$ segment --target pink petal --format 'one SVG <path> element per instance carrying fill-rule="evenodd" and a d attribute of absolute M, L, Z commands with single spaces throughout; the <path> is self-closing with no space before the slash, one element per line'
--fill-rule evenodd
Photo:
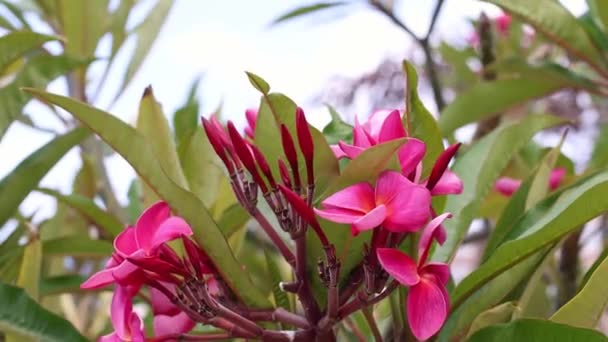
<path fill-rule="evenodd" d="M 146 251 L 150 250 L 157 231 L 162 222 L 169 218 L 170 214 L 170 209 L 167 203 L 159 201 L 145 210 L 136 223 L 135 234 L 138 246 L 142 249 Z"/>
<path fill-rule="evenodd" d="M 385 206 L 381 204 L 370 211 L 362 217 L 355 221 L 351 226 L 351 231 L 354 236 L 358 235 L 360 232 L 372 229 L 377 227 L 381 225 L 386 218 L 387 211 Z"/>
<path fill-rule="evenodd" d="M 417 139 L 411 138 L 399 149 L 398 155 L 400 163 L 401 171 L 403 175 L 407 176 L 413 171 L 420 165 L 426 151 L 426 147 L 425 143 Z"/>
<path fill-rule="evenodd" d="M 376 252 L 377 254 L 378 260 L 385 271 L 400 283 L 406 286 L 411 286 L 417 284 L 420 280 L 417 269 L 417 265 L 409 256 L 397 249 L 389 248 L 378 248 Z"/>
<path fill-rule="evenodd" d="M 566 173 L 566 169 L 559 167 L 561 168 L 556 168 L 552 170 L 549 178 L 549 186 L 551 190 L 558 188 L 562 181 Z"/>
<path fill-rule="evenodd" d="M 167 219 L 159 225 L 153 237 L 152 237 L 148 252 L 153 253 L 158 246 L 164 243 L 178 238 L 182 235 L 191 236 L 193 233 L 189 225 L 181 217 L 174 216 Z"/>
<path fill-rule="evenodd" d="M 437 262 L 432 262 L 424 265 L 420 271 L 421 274 L 433 274 L 438 279 L 441 284 L 445 285 L 448 283 L 450 276 L 450 269 L 448 264 Z"/>
<path fill-rule="evenodd" d="M 160 336 L 172 334 L 179 334 L 186 333 L 192 330 L 196 323 L 188 317 L 186 313 L 181 312 L 178 314 L 173 316 L 165 315 L 155 315 L 154 320 L 154 332 L 156 336 Z"/>
<path fill-rule="evenodd" d="M 246 119 L 249 127 L 251 127 L 252 130 L 255 130 L 258 113 L 257 109 L 247 109 L 245 112 Z"/>
<path fill-rule="evenodd" d="M 336 145 L 330 145 L 330 147 L 336 158 L 339 159 L 347 157 L 347 156 L 338 144 L 334 144 Z"/>
<path fill-rule="evenodd" d="M 515 192 L 517 191 L 521 184 L 521 180 L 517 180 L 509 177 L 501 177 L 495 182 L 494 189 L 500 193 L 506 196 L 510 196 Z"/>
<path fill-rule="evenodd" d="M 115 333 L 117 332 L 114 332 L 108 335 L 102 336 L 98 339 L 98 342 L 123 342 L 123 340 Z"/>
<path fill-rule="evenodd" d="M 419 340 L 425 340 L 436 334 L 442 326 L 446 318 L 448 309 L 448 299 L 441 285 L 437 284 L 437 280 L 433 275 L 421 277 L 420 282 L 410 288 L 407 300 L 407 312 L 409 324 L 413 334 Z"/>
<path fill-rule="evenodd" d="M 129 284 L 133 282 L 136 275 L 136 273 L 139 269 L 138 267 L 130 262 L 125 260 L 124 262 L 112 269 L 112 276 L 114 277 L 115 281 L 121 284 Z"/>
<path fill-rule="evenodd" d="M 130 322 L 130 331 L 131 337 L 130 341 L 135 342 L 143 342 L 145 341 L 145 337 L 143 329 L 143 324 L 139 316 L 134 312 L 131 313 Z"/>
<path fill-rule="evenodd" d="M 439 195 L 458 194 L 462 193 L 463 188 L 463 184 L 461 179 L 453 172 L 449 170 L 446 170 L 435 186 L 430 193 L 433 195 Z"/>
<path fill-rule="evenodd" d="M 327 220 L 337 223 L 348 224 L 352 224 L 364 215 L 364 213 L 354 211 L 345 209 L 336 209 L 334 208 L 321 210 L 314 207 L 314 212 L 319 216 Z"/>
<path fill-rule="evenodd" d="M 124 230 L 115 238 L 114 243 L 114 248 L 119 256 L 124 258 L 138 250 L 138 247 L 135 234 L 136 234 L 134 227 L 129 226 Z"/>
<path fill-rule="evenodd" d="M 84 282 L 80 286 L 80 288 L 85 289 L 95 289 L 103 287 L 108 285 L 114 282 L 115 280 L 112 274 L 113 272 L 113 268 L 109 268 L 100 271 L 94 274 Z"/>
<path fill-rule="evenodd" d="M 180 312 L 180 309 L 176 306 L 161 292 L 154 287 L 150 287 L 150 293 L 152 308 L 154 315 L 164 314 L 165 315 L 174 315 Z M 175 285 L 165 282 L 161 284 L 171 291 L 174 292 Z"/>
<path fill-rule="evenodd" d="M 399 173 L 394 171 L 384 171 L 379 177 L 376 186 L 376 204 L 385 204 L 388 210 L 386 219 L 384 223 L 384 227 L 389 230 L 396 232 L 408 232 L 415 231 L 423 226 L 429 218 L 430 214 L 430 202 L 431 198 L 430 193 L 425 187 L 413 183 Z"/>
<path fill-rule="evenodd" d="M 116 333 L 122 340 L 128 340 L 130 336 L 130 324 L 132 309 L 132 303 L 126 288 L 122 286 L 117 286 L 114 292 L 111 307 L 111 320 Z"/>
<path fill-rule="evenodd" d="M 322 201 L 322 206 L 327 209 L 346 209 L 358 212 L 365 213 L 371 210 L 375 207 L 374 190 L 370 183 L 362 182 L 347 187 L 333 194 Z"/>
<path fill-rule="evenodd" d="M 355 117 L 355 123 L 353 131 L 353 142 L 354 146 L 359 147 L 364 149 L 372 146 L 376 144 L 373 137 L 377 137 L 377 135 L 370 135 L 369 131 L 364 128 L 359 122 L 357 117 Z"/>
<path fill-rule="evenodd" d="M 447 169 L 450 162 L 459 149 L 462 143 L 457 143 L 450 146 L 443 151 L 437 159 L 432 169 L 426 185 L 429 190 L 433 190 L 439 180 L 443 175 Z"/>
<path fill-rule="evenodd" d="M 360 155 L 367 147 L 361 147 L 353 145 L 348 144 L 342 141 L 341 140 L 338 144 L 340 148 L 349 159 L 354 159 Z"/>
<path fill-rule="evenodd" d="M 408 137 L 403 125 L 400 114 L 398 110 L 392 110 L 386 118 L 383 123 L 379 132 L 377 142 L 380 143 L 389 141 L 401 138 Z"/>
<path fill-rule="evenodd" d="M 446 233 L 442 226 L 443 221 L 452 216 L 450 213 L 445 213 L 438 216 L 433 219 L 427 224 L 422 233 L 419 242 L 419 264 L 424 264 L 428 255 L 433 239 L 436 239 L 439 244 L 444 244 L 446 237 Z"/>
<path fill-rule="evenodd" d="M 384 123 L 388 116 L 392 114 L 396 110 L 383 109 L 381 110 L 377 110 L 372 113 L 367 120 L 363 125 L 365 129 L 372 137 L 377 138 L 379 137 Z"/>

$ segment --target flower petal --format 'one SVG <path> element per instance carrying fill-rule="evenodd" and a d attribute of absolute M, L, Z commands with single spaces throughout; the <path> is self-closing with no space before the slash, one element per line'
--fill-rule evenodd
<path fill-rule="evenodd" d="M 115 280 L 113 276 L 113 268 L 108 268 L 98 272 L 94 274 L 85 281 L 80 286 L 81 289 L 95 289 L 103 287 L 108 285 L 114 282 Z"/>
<path fill-rule="evenodd" d="M 122 286 L 117 286 L 115 289 L 112 300 L 111 309 L 111 320 L 116 333 L 122 340 L 129 340 L 131 335 L 130 324 L 132 309 L 132 302 L 127 289 Z"/>
<path fill-rule="evenodd" d="M 459 194 L 462 193 L 463 188 L 463 184 L 461 179 L 453 172 L 449 170 L 446 170 L 432 190 L 431 193 L 433 196 L 438 195 Z"/>
<path fill-rule="evenodd" d="M 384 205 L 380 204 L 380 205 L 370 211 L 362 217 L 356 220 L 351 226 L 351 231 L 354 236 L 358 235 L 360 232 L 372 229 L 377 227 L 381 225 L 386 218 L 387 211 Z"/>
<path fill-rule="evenodd" d="M 112 333 L 107 335 L 101 336 L 98 340 L 98 342 L 123 342 L 121 338 L 114 332 Z"/>
<path fill-rule="evenodd" d="M 396 110 L 384 109 L 380 109 L 382 110 L 377 110 L 372 113 L 368 118 L 366 122 L 362 125 L 365 130 L 374 138 L 378 138 L 383 125 L 388 116 L 392 114 Z"/>
<path fill-rule="evenodd" d="M 341 150 L 343 151 L 347 158 L 351 159 L 351 160 L 356 158 L 368 147 L 360 147 L 355 145 L 351 145 L 346 143 L 342 141 L 339 141 L 338 144 Z"/>
<path fill-rule="evenodd" d="M 444 243 L 446 238 L 446 234 L 445 230 L 442 226 L 443 221 L 452 216 L 451 213 L 445 213 L 438 216 L 431 220 L 425 227 L 420 237 L 418 254 L 419 256 L 419 264 L 424 264 L 434 238 L 440 245 Z"/>
<path fill-rule="evenodd" d="M 119 256 L 124 258 L 138 250 L 138 246 L 135 234 L 136 234 L 135 227 L 129 226 L 118 235 L 115 239 L 113 243 L 115 250 Z"/>
<path fill-rule="evenodd" d="M 138 315 L 134 312 L 131 313 L 130 322 L 130 329 L 131 337 L 130 341 L 135 342 L 143 342 L 145 341 L 145 337 L 143 329 L 143 323 Z"/>
<path fill-rule="evenodd" d="M 322 210 L 320 209 L 314 208 L 314 212 L 320 217 L 333 222 L 337 223 L 348 224 L 352 224 L 360 218 L 364 216 L 364 214 L 359 212 L 351 211 L 353 210 L 331 208 Z"/>
<path fill-rule="evenodd" d="M 150 287 L 150 294 L 151 304 L 154 315 L 164 314 L 165 315 L 174 315 L 180 312 L 180 309 L 176 306 L 160 291 L 153 287 Z M 162 282 L 163 287 L 164 286 L 172 292 L 174 292 L 175 285 L 167 282 Z"/>
<path fill-rule="evenodd" d="M 442 326 L 446 318 L 448 309 L 448 299 L 445 295 L 445 291 L 441 289 L 442 285 L 437 284 L 437 279 L 431 275 L 429 276 L 421 277 L 420 282 L 410 288 L 407 300 L 407 312 L 409 324 L 413 334 L 419 340 L 425 340 L 437 333 Z"/>
<path fill-rule="evenodd" d="M 136 240 L 139 247 L 140 248 L 146 251 L 150 250 L 154 237 L 161 223 L 170 217 L 170 209 L 167 203 L 160 201 L 147 208 L 139 218 L 136 224 L 135 233 Z"/>
<path fill-rule="evenodd" d="M 445 285 L 448 283 L 450 276 L 450 270 L 449 265 L 439 262 L 432 262 L 423 266 L 420 272 L 422 274 L 432 274 L 439 280 L 441 284 Z"/>
<path fill-rule="evenodd" d="M 377 142 L 380 143 L 401 138 L 407 137 L 407 134 L 403 125 L 400 114 L 398 110 L 392 110 L 389 114 L 385 119 L 378 134 Z"/>
<path fill-rule="evenodd" d="M 559 167 L 561 168 L 556 168 L 552 170 L 549 178 L 549 187 L 552 191 L 559 187 L 566 173 L 566 169 Z"/>
<path fill-rule="evenodd" d="M 355 117 L 355 123 L 353 131 L 353 142 L 354 146 L 364 149 L 376 144 L 373 137 L 377 137 L 377 135 L 370 135 L 369 131 L 364 126 L 360 124 L 357 117 Z"/>
<path fill-rule="evenodd" d="M 330 148 L 334 154 L 334 156 L 338 159 L 344 158 L 347 157 L 346 153 L 341 149 L 340 145 L 336 144 L 332 144 L 334 145 L 330 145 Z"/>
<path fill-rule="evenodd" d="M 448 166 L 449 163 L 460 147 L 462 143 L 457 143 L 450 146 L 444 151 L 440 155 L 437 159 L 432 169 L 426 185 L 429 190 L 432 190 L 436 185 L 439 180 L 443 175 Z"/>
<path fill-rule="evenodd" d="M 517 191 L 521 184 L 521 180 L 514 179 L 509 177 L 501 177 L 495 182 L 494 189 L 500 193 L 506 196 L 510 196 L 515 192 Z"/>
<path fill-rule="evenodd" d="M 384 270 L 396 279 L 400 283 L 407 286 L 411 286 L 417 284 L 420 280 L 417 269 L 416 263 L 407 255 L 397 249 L 387 248 L 378 248 L 376 252 L 379 261 Z"/>
<path fill-rule="evenodd" d="M 421 162 L 424 156 L 426 151 L 426 147 L 425 143 L 420 140 L 414 138 L 410 138 L 400 149 L 398 154 L 402 175 L 407 176 L 416 169 Z"/>
<path fill-rule="evenodd" d="M 153 325 L 154 323 L 154 332 L 156 336 L 160 336 L 172 334 L 179 334 L 186 333 L 190 331 L 194 328 L 195 324 L 193 320 L 189 318 L 185 312 L 181 312 L 178 314 L 173 316 L 165 315 L 155 315 Z"/>
<path fill-rule="evenodd" d="M 387 208 L 387 217 L 384 223 L 384 227 L 390 231 L 399 232 L 408 232 L 415 231 L 422 227 L 427 221 L 430 215 L 430 192 L 423 186 L 413 183 L 399 173 L 394 171 L 384 171 L 379 177 L 376 186 L 376 204 L 384 204 Z"/>
<path fill-rule="evenodd" d="M 182 235 L 191 236 L 193 233 L 190 227 L 186 221 L 179 217 L 174 216 L 167 219 L 163 222 L 159 226 L 151 240 L 151 243 L 149 247 L 149 254 L 154 252 L 156 248 L 160 245 L 164 243 L 178 238 Z"/>
<path fill-rule="evenodd" d="M 326 209 L 345 209 L 361 213 L 365 213 L 371 210 L 375 207 L 374 190 L 372 186 L 369 183 L 363 182 L 349 186 L 333 194 L 322 201 L 322 206 Z"/>

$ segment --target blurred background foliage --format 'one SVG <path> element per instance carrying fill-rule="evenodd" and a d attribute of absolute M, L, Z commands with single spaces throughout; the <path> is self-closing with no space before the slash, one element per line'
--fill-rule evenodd
<path fill-rule="evenodd" d="M 607 330 L 603 312 L 608 297 L 597 289 L 607 275 L 604 262 L 608 232 L 605 220 L 608 153 L 606 114 L 608 87 L 608 6 L 602 0 L 587 0 L 585 13 L 576 16 L 556 1 L 487 0 L 511 14 L 507 23 L 502 14 L 471 16 L 469 34 L 464 43 L 445 40 L 434 31 L 442 16 L 443 0 L 434 1 L 425 27 L 415 29 L 398 14 L 417 4 L 412 1 L 355 0 L 339 2 L 307 3 L 283 13 L 273 13 L 272 31 L 309 20 L 309 25 L 339 19 L 352 11 L 372 11 L 400 29 L 413 43 L 399 56 L 380 59 L 374 69 L 360 75 L 335 75 L 306 100 L 313 106 L 327 105 L 323 130 L 330 143 L 349 138 L 355 112 L 368 113 L 375 108 L 409 108 L 416 117 L 411 135 L 467 142 L 453 168 L 465 182 L 465 194 L 435 205 L 456 215 L 448 224 L 448 245 L 434 251 L 434 259 L 453 261 L 455 280 L 463 280 L 451 293 L 456 310 L 440 334 L 441 341 L 455 335 L 461 339 L 487 326 L 520 318 L 545 318 L 580 327 Z M 132 224 L 144 207 L 158 199 L 140 165 L 133 161 L 139 151 L 101 141 L 72 117 L 50 105 L 29 106 L 32 96 L 21 87 L 44 89 L 53 82 L 65 83 L 65 96 L 110 111 L 127 90 L 149 54 L 175 1 L 43 0 L 19 1 L 0 0 L 0 142 L 11 125 L 18 123 L 54 137 L 26 157 L 0 180 L 0 325 L 5 341 L 44 340 L 85 340 L 109 332 L 109 292 L 83 293 L 78 285 L 102 265 L 112 250 L 111 240 L 127 225 Z M 200 79 L 195 77 L 174 113 L 164 112 L 151 87 L 143 89 L 134 125 L 170 181 L 192 193 L 206 207 L 240 263 L 244 264 L 261 292 L 276 305 L 294 308 L 295 300 L 277 289 L 278 281 L 291 277 L 265 236 L 260 235 L 234 197 L 228 181 L 198 122 L 202 112 Z M 78 152 L 78 171 L 64 170 L 71 183 L 70 190 L 40 186 L 40 181 L 70 150 Z M 139 173 L 123 195 L 115 191 L 107 161 L 117 150 Z M 395 337 L 399 328 L 398 295 L 375 309 L 382 330 Z M 340 338 L 356 340 L 372 335 L 360 312 L 340 326 Z M 510 198 L 493 191 L 492 185 L 500 175 L 525 180 L 519 191 Z M 553 193 L 533 184 L 546 182 L 550 170 L 559 166 L 568 170 L 563 186 Z M 33 210 L 23 210 L 23 201 L 32 193 L 44 194 L 34 206 L 55 206 L 52 214 L 40 219 Z M 581 304 L 599 302 L 587 318 L 576 317 Z M 559 151 L 564 138 L 573 140 L 570 156 Z M 60 122 L 61 130 L 45 126 L 44 115 Z M 145 312 L 147 298 L 142 295 L 140 309 Z M 535 244 L 525 239 L 529 234 L 540 239 Z M 213 113 L 227 117 L 220 106 Z M 524 319 L 519 329 L 529 329 Z M 90 109 L 78 107 L 81 115 Z M 117 62 L 119 54 L 128 62 Z M 571 131 L 563 133 L 566 123 Z"/>

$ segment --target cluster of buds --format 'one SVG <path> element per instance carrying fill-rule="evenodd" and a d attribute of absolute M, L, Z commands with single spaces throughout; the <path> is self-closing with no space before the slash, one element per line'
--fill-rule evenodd
<path fill-rule="evenodd" d="M 343 142 L 331 147 L 337 158 L 353 159 L 372 146 L 396 139 L 407 139 L 397 153 L 400 171 L 384 170 L 373 184 L 364 182 L 346 187 L 321 201 L 320 208 L 313 208 L 315 184 L 313 135 L 301 108 L 295 111 L 295 137 L 284 124 L 279 126 L 285 159 L 270 160 L 277 165 L 278 174 L 273 174 L 267 157 L 255 143 L 256 111 L 246 111 L 249 125 L 242 136 L 230 120 L 225 127 L 214 117 L 201 119 L 208 140 L 228 172 L 233 191 L 240 204 L 259 224 L 294 272 L 295 281 L 280 283 L 281 290 L 296 294 L 303 314 L 282 309 L 250 309 L 232 293 L 204 251 L 190 237 L 193 232 L 184 220 L 172 215 L 166 203 L 160 202 L 147 209 L 133 227 L 127 227 L 114 241 L 115 251 L 104 269 L 82 284 L 82 288 L 97 288 L 116 283 L 112 307 L 113 334 L 103 337 L 103 341 L 141 341 L 145 339 L 141 320 L 133 310 L 133 299 L 144 285 L 150 289 L 155 335 L 151 341 L 219 339 L 235 337 L 271 341 L 335 341 L 334 326 L 340 320 L 385 298 L 400 285 L 408 287 L 407 310 L 411 331 L 421 341 L 437 333 L 445 320 L 449 307 L 449 299 L 445 289 L 450 273 L 448 265 L 428 261 L 432 242 L 444 243 L 447 235 L 441 223 L 451 214 L 436 214 L 431 205 L 431 197 L 462 192 L 462 181 L 448 169 L 448 164 L 459 148 L 459 144 L 450 146 L 438 157 L 428 177 L 423 177 L 422 161 L 427 149 L 423 141 L 408 136 L 399 110 L 374 112 L 364 124 L 355 123 L 352 144 Z M 362 262 L 345 277 L 346 281 L 339 286 L 341 264 L 317 217 L 343 224 L 349 224 L 353 237 L 364 231 L 373 231 L 371 238 L 361 252 Z M 309 227 L 321 243 L 325 257 L 317 263 L 319 281 L 327 288 L 326 303 L 321 305 L 312 293 L 307 254 L 306 235 Z M 288 234 L 293 243 L 285 242 L 258 207 L 259 192 L 276 217 L 279 228 Z M 210 324 L 225 331 L 216 335 L 188 335 L 196 323 Z M 259 321 L 271 321 L 289 324 L 297 329 L 290 331 L 272 330 L 260 325 Z M 418 248 L 408 256 L 397 248 L 409 237 L 418 242 Z M 167 243 L 181 239 L 184 252 L 181 257 Z M 305 165 L 300 167 L 299 156 Z"/>

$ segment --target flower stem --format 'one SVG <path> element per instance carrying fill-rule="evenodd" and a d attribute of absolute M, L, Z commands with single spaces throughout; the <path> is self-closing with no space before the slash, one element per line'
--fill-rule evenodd
<path fill-rule="evenodd" d="M 374 317 L 373 316 L 372 307 L 370 306 L 371 307 L 366 307 L 362 309 L 362 311 L 367 322 L 373 334 L 374 338 L 376 342 L 383 342 L 383 339 L 376 322 Z"/>
<path fill-rule="evenodd" d="M 296 259 L 291 251 L 272 226 L 260 211 L 256 208 L 252 208 L 250 211 L 252 216 L 253 216 L 274 244 L 285 259 L 292 267 L 296 267 Z"/>

